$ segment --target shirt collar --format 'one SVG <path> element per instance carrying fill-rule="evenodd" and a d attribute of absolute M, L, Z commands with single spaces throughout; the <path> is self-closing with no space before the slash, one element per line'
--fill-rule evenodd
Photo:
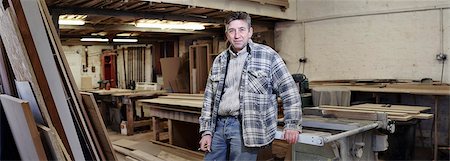
<path fill-rule="evenodd" d="M 237 57 L 237 56 L 242 54 L 243 53 L 249 52 L 251 50 L 250 46 L 251 48 L 251 45 L 253 42 L 250 38 L 247 44 L 243 49 L 236 53 L 233 52 L 231 44 L 228 48 L 229 53 L 230 52 L 233 57 Z"/>

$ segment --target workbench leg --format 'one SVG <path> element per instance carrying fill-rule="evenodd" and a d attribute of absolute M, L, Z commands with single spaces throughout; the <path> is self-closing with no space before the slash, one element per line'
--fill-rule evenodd
<path fill-rule="evenodd" d="M 438 159 L 438 148 L 439 138 L 438 140 L 439 136 L 438 133 L 439 121 L 438 112 L 439 114 L 438 107 L 438 96 L 434 96 L 435 100 L 434 115 L 435 113 L 434 122 L 434 150 L 433 148 L 434 154 L 434 160 L 437 161 Z"/>
<path fill-rule="evenodd" d="M 127 104 L 126 105 L 126 110 L 127 126 L 127 135 L 133 135 L 134 133 L 134 126 L 133 109 L 133 103 L 131 102 Z"/>
<path fill-rule="evenodd" d="M 153 117 L 152 118 L 153 135 L 153 140 L 157 141 L 161 140 L 159 138 L 160 129 L 160 125 L 159 127 L 160 122 L 159 118 Z"/>
<path fill-rule="evenodd" d="M 378 104 L 380 103 L 380 97 L 378 93 L 373 93 L 373 97 L 375 97 L 375 103 Z"/>
<path fill-rule="evenodd" d="M 173 123 L 171 119 L 168 119 L 168 130 L 169 144 L 173 145 Z"/>

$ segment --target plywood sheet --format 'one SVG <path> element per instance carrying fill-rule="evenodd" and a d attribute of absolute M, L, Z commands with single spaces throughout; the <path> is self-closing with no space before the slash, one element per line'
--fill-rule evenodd
<path fill-rule="evenodd" d="M 92 77 L 88 76 L 85 76 L 81 77 L 81 88 L 82 90 L 87 89 L 91 89 L 93 88 L 92 81 Z"/>
<path fill-rule="evenodd" d="M 161 65 L 162 74 L 164 83 L 164 89 L 168 90 L 169 91 L 175 92 L 179 91 L 176 81 L 180 64 L 180 58 L 176 57 L 172 57 L 174 58 L 162 58 L 160 59 Z"/>
<path fill-rule="evenodd" d="M 30 108 L 28 102 L 19 99 L 8 95 L 0 95 L 0 100 L 6 115 L 9 124 L 21 158 L 23 160 L 47 160 L 46 154 L 45 154 L 42 142 L 41 140 Z"/>
<path fill-rule="evenodd" d="M 37 124 L 47 125 L 43 118 L 40 110 L 38 105 L 33 91 L 31 85 L 28 81 L 18 81 L 16 80 L 15 82 L 18 94 L 20 99 L 24 100 L 29 102 L 30 107 L 34 118 Z"/>

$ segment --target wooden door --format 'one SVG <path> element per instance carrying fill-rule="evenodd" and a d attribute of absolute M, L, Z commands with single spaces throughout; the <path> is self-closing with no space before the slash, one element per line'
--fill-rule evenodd
<path fill-rule="evenodd" d="M 116 65 L 116 53 L 108 52 L 110 51 L 104 51 L 101 57 L 102 73 L 102 80 L 108 80 L 110 81 L 110 85 L 113 89 L 114 88 L 117 86 Z"/>

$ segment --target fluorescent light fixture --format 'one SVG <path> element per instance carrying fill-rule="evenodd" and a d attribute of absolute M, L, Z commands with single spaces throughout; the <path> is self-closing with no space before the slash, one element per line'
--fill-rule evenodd
<path fill-rule="evenodd" d="M 113 42 L 138 42 L 138 40 L 136 39 L 113 39 Z"/>
<path fill-rule="evenodd" d="M 135 24 L 136 27 L 147 28 L 151 28 L 170 29 L 176 29 L 195 30 L 203 30 L 205 29 L 204 25 L 200 23 L 190 22 L 169 21 L 149 20 L 138 20 Z"/>
<path fill-rule="evenodd" d="M 59 19 L 58 21 L 59 25 L 84 25 L 85 23 L 85 21 L 84 20 L 76 19 Z"/>
<path fill-rule="evenodd" d="M 123 37 L 129 37 L 133 34 L 131 33 L 118 33 L 120 34 L 116 34 L 116 36 Z"/>
<path fill-rule="evenodd" d="M 108 42 L 109 40 L 105 38 L 81 38 L 80 41 L 84 41 L 84 42 L 88 41 L 99 42 Z"/>

